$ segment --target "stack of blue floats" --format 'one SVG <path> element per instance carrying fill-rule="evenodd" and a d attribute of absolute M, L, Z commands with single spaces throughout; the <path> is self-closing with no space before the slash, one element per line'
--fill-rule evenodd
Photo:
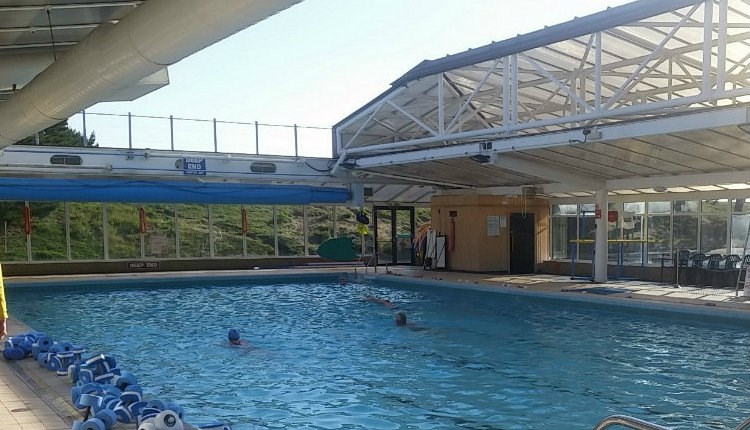
<path fill-rule="evenodd" d="M 118 368 L 114 356 L 99 354 L 84 359 L 85 347 L 73 345 L 69 342 L 55 342 L 43 333 L 32 331 L 11 337 L 4 342 L 3 357 L 7 360 L 21 360 L 30 355 L 35 358 L 40 365 L 60 376 L 68 376 L 72 382 L 71 399 L 75 407 L 86 411 L 84 421 L 75 421 L 71 430 L 109 430 L 118 422 L 127 424 L 135 423 L 137 430 L 184 430 L 182 407 L 174 403 L 157 400 L 143 401 L 142 390 L 133 374 Z M 201 430 L 232 430 L 229 425 L 217 422 L 197 427 Z"/>

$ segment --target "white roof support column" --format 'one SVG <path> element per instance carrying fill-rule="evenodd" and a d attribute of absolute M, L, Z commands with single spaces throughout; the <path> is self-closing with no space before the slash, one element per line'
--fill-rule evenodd
<path fill-rule="evenodd" d="M 595 220 L 596 230 L 595 238 L 594 273 L 594 282 L 602 283 L 607 281 L 608 277 L 608 222 L 607 218 L 608 208 L 608 191 L 605 189 L 596 190 L 596 203 L 600 216 Z"/>

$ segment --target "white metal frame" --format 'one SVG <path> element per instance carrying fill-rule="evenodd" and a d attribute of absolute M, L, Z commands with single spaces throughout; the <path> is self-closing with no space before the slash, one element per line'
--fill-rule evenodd
<path fill-rule="evenodd" d="M 607 125 L 627 120 L 616 134 L 625 138 L 642 133 L 642 125 L 631 121 L 650 118 L 656 133 L 665 125 L 658 122 L 664 114 L 682 113 L 750 102 L 750 5 L 741 0 L 697 0 L 693 5 L 656 17 L 505 56 L 494 60 L 444 71 L 397 88 L 335 128 L 334 137 L 338 159 L 331 172 L 334 176 L 345 163 L 361 169 L 429 160 L 462 157 L 486 152 L 487 146 L 476 141 L 492 141 L 492 151 L 511 151 L 560 145 L 583 139 L 581 128 L 604 130 Z M 750 121 L 746 110 L 742 118 L 734 120 L 737 125 Z M 603 133 L 600 139 L 613 139 L 615 134 Z M 702 128 L 716 126 L 710 121 L 702 121 Z M 580 58 L 569 52 L 582 51 Z M 690 123 L 686 117 L 678 122 Z"/>

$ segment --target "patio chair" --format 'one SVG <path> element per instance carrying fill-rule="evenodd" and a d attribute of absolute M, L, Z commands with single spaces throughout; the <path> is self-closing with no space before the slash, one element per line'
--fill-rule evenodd
<path fill-rule="evenodd" d="M 681 267 L 688 267 L 688 263 L 690 256 L 690 251 L 688 250 L 680 250 L 677 254 L 676 258 L 677 264 Z"/>
<path fill-rule="evenodd" d="M 709 270 L 718 270 L 720 269 L 720 265 L 721 261 L 725 258 L 720 254 L 710 254 L 707 258 L 706 268 Z"/>
<path fill-rule="evenodd" d="M 725 257 L 724 262 L 724 269 L 727 270 L 731 270 L 736 269 L 738 264 L 742 261 L 742 258 L 738 255 L 734 254 L 730 254 Z"/>
<path fill-rule="evenodd" d="M 704 263 L 707 259 L 709 257 L 702 253 L 697 253 L 693 255 L 692 255 L 690 259 L 691 260 L 690 267 L 697 268 L 702 268 L 704 267 Z"/>

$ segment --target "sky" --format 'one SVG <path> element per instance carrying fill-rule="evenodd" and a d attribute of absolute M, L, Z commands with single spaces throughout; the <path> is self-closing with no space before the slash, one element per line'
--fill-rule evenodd
<path fill-rule="evenodd" d="M 133 102 L 101 103 L 87 109 L 87 132 L 95 131 L 102 146 L 127 146 L 127 119 L 92 115 L 106 113 L 206 119 L 320 127 L 324 129 L 298 129 L 299 154 L 309 156 L 331 156 L 330 127 L 389 88 L 390 84 L 424 59 L 435 59 L 512 37 L 630 2 L 626 0 L 394 0 L 306 0 L 205 49 L 169 67 L 170 84 Z M 175 148 L 213 151 L 213 124 L 183 121 L 175 124 Z M 135 119 L 133 123 L 133 147 L 169 149 L 169 133 L 167 120 Z M 223 124 L 219 126 L 219 152 L 255 152 L 254 132 L 251 126 Z M 292 155 L 294 149 L 292 128 L 261 127 L 261 153 Z M 82 129 L 80 115 L 71 119 L 70 125 Z"/>

